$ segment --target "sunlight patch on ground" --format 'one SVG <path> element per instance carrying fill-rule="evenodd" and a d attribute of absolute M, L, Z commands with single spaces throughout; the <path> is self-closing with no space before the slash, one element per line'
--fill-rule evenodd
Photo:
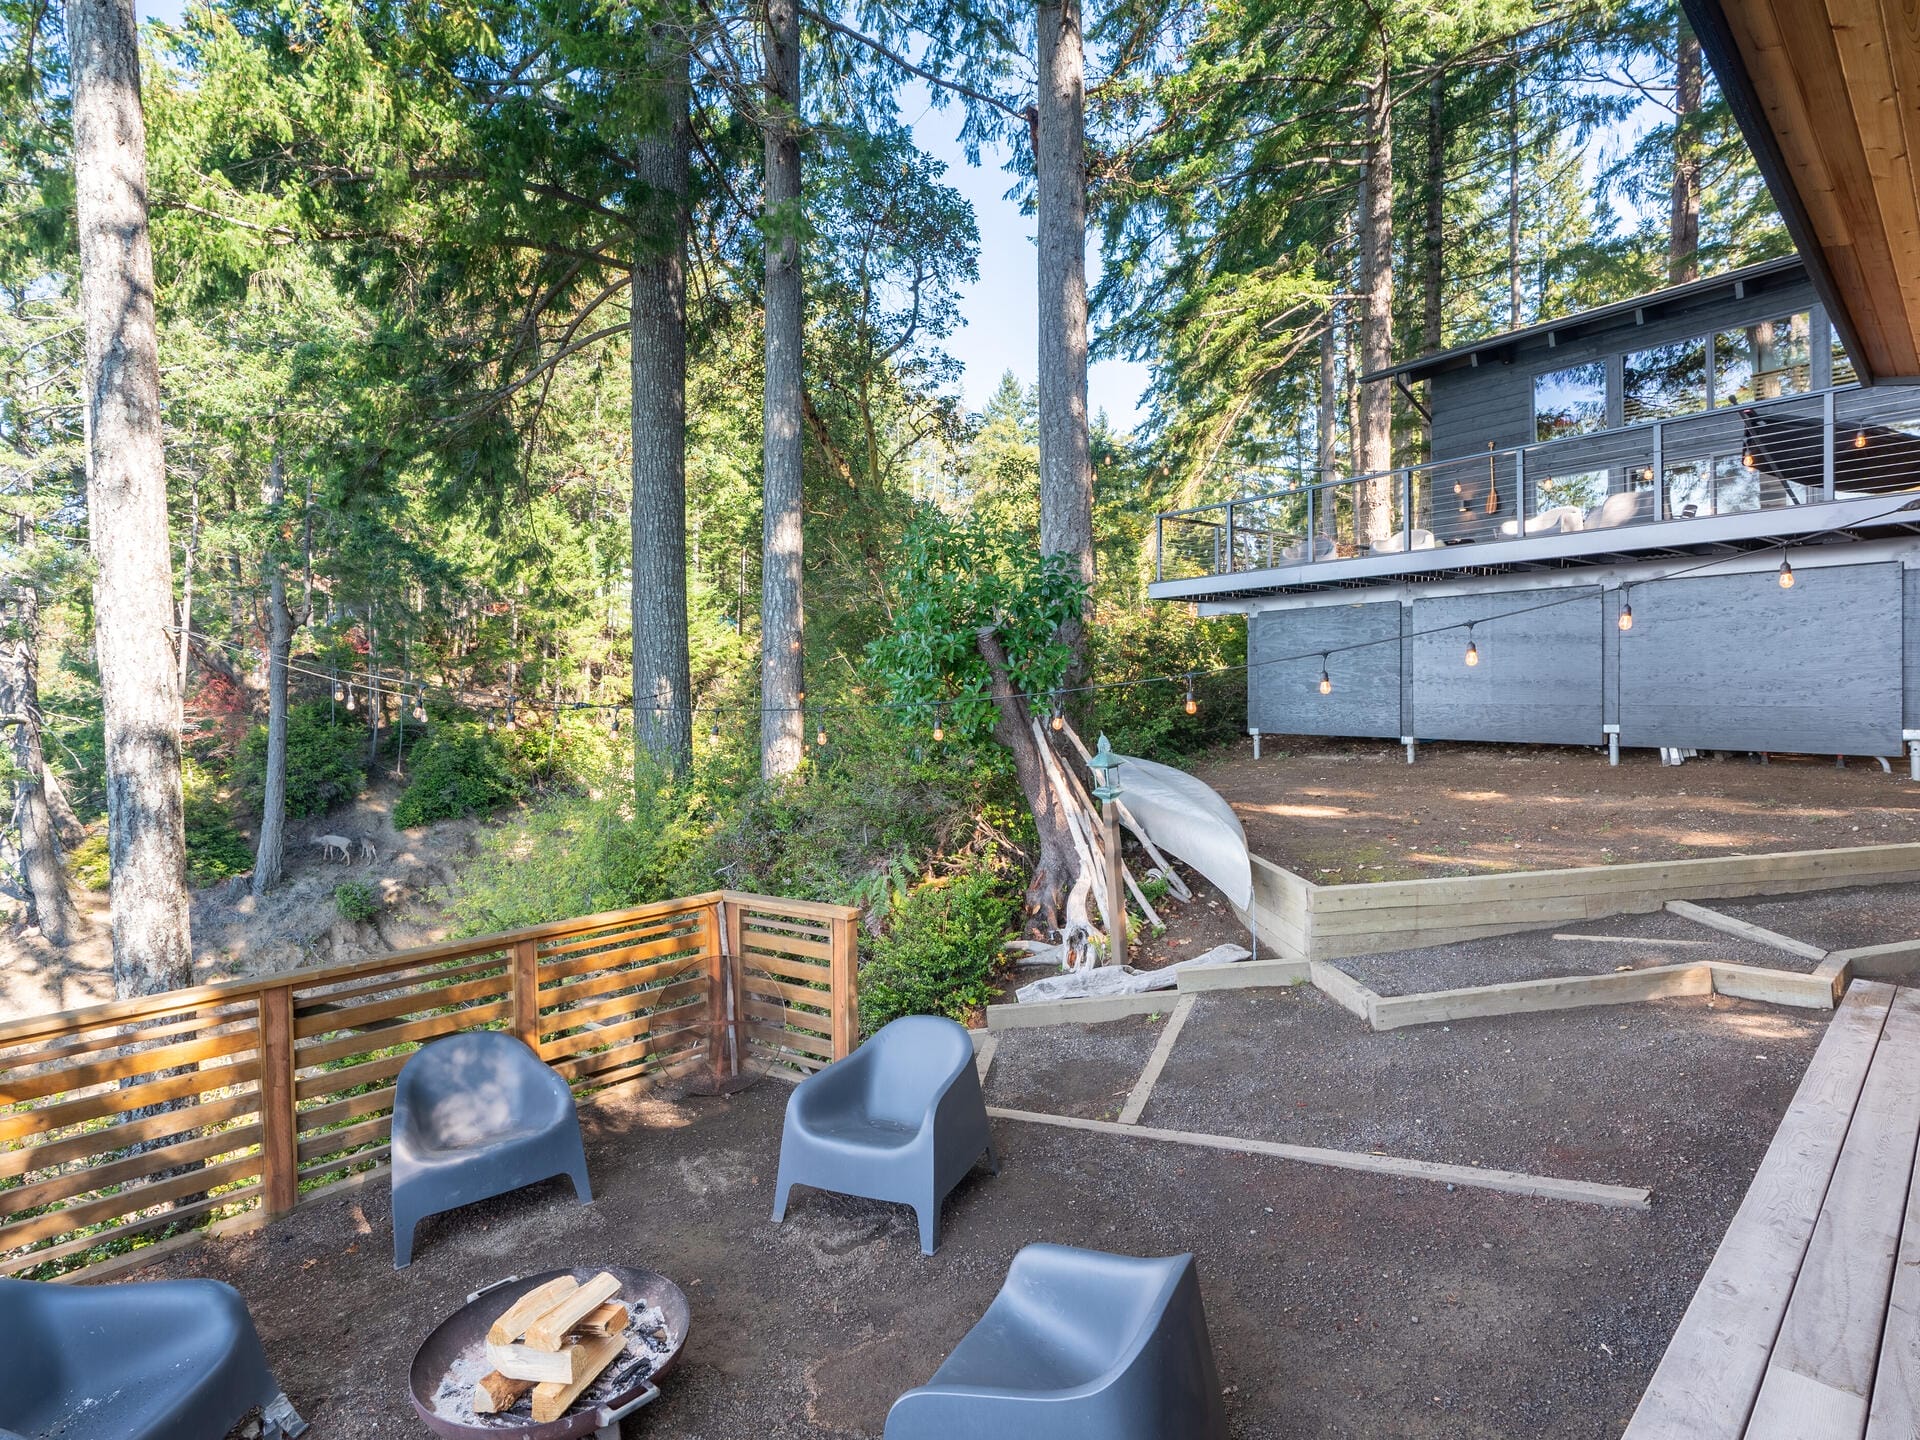
<path fill-rule="evenodd" d="M 1256 813 L 1293 818 L 1341 818 L 1352 814 L 1351 810 L 1343 807 L 1315 805 L 1267 804 L 1263 805 L 1248 805 L 1243 807 Z"/>

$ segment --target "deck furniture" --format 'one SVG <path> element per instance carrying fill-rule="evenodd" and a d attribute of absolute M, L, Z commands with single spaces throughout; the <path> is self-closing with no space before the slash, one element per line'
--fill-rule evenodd
<path fill-rule="evenodd" d="M 843 1194 L 911 1205 L 917 1213 L 923 1252 L 932 1255 L 937 1247 L 941 1202 L 984 1154 L 995 1174 L 998 1170 L 970 1036 L 955 1022 L 936 1016 L 908 1016 L 891 1022 L 845 1058 L 815 1073 L 795 1088 L 786 1108 L 772 1220 L 783 1220 L 792 1186 L 802 1184 Z"/>
<path fill-rule="evenodd" d="M 1371 546 L 1371 552 L 1377 554 L 1392 554 L 1403 553 L 1410 549 L 1416 551 L 1438 548 L 1439 543 L 1433 531 L 1416 527 L 1411 532 L 1397 531 Z"/>
<path fill-rule="evenodd" d="M 1916 1142 L 1920 1137 L 1920 991 L 1856 980 L 1835 1015 L 1624 1436 L 1628 1440 L 1908 1440 L 1920 1432 L 1920 1191 L 1913 1186 Z"/>
<path fill-rule="evenodd" d="M 1002 1290 L 925 1387 L 905 1392 L 892 1406 L 885 1428 L 885 1440 L 1223 1440 L 1228 1432 L 1193 1256 L 1141 1259 L 1049 1244 L 1033 1244 L 1016 1254 Z"/>
<path fill-rule="evenodd" d="M 0 1394 L 0 1437 L 95 1436 L 124 1440 L 203 1440 L 224 1435 L 257 1407 L 267 1440 L 290 1440 L 308 1429 L 271 1375 L 256 1329 L 238 1292 L 211 1279 L 82 1287 L 0 1278 Z"/>
<path fill-rule="evenodd" d="M 395 1269 L 410 1264 L 414 1228 L 426 1217 L 562 1175 L 570 1177 L 582 1205 L 592 1200 L 574 1098 L 567 1084 L 522 1041 L 504 1033 L 477 1031 L 448 1036 L 426 1045 L 409 1058 L 398 1077 L 392 1120 L 392 1184 Z"/>

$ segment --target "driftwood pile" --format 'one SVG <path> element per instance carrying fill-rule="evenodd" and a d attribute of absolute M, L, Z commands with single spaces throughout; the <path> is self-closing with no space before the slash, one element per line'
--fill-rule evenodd
<path fill-rule="evenodd" d="M 491 1370 L 476 1383 L 472 1408 L 481 1415 L 509 1411 L 531 1392 L 532 1419 L 538 1424 L 558 1419 L 624 1350 L 630 1314 L 620 1297 L 620 1284 L 612 1274 L 604 1272 L 583 1284 L 564 1275 L 530 1291 L 495 1321 L 488 1331 L 486 1351 Z"/>
<path fill-rule="evenodd" d="M 1104 947 L 1113 922 L 1106 913 L 1108 893 L 1104 824 L 1098 804 L 1073 770 L 1061 762 L 1038 718 L 1031 721 L 1051 789 L 1069 824 L 1080 868 L 1066 899 L 1061 937 L 1057 942 L 1009 941 L 1007 947 L 1024 952 L 1021 965 L 1051 965 L 1070 970 L 1091 969 L 1100 962 L 1096 947 Z M 1164 879 L 1172 896 L 1184 902 L 1192 899 L 1191 891 L 1128 810 L 1123 799 L 1113 802 L 1117 820 L 1135 837 L 1153 864 L 1147 877 Z M 1151 928 L 1160 929 L 1163 923 L 1124 860 L 1121 867 L 1125 887 Z M 1085 764 L 1093 757 L 1070 724 L 1061 731 Z M 1089 900 L 1100 911 L 1097 925 Z"/>

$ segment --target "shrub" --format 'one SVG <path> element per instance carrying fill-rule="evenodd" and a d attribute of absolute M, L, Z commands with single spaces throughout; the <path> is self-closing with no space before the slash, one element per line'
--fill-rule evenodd
<path fill-rule="evenodd" d="M 182 765 L 185 835 L 189 884 L 200 887 L 252 870 L 254 859 L 251 846 L 235 826 L 228 806 L 209 771 L 189 756 Z"/>
<path fill-rule="evenodd" d="M 102 892 L 109 888 L 110 870 L 107 835 L 103 832 L 90 835 L 72 850 L 67 861 L 68 874 L 73 881 L 88 890 Z"/>
<path fill-rule="evenodd" d="M 493 742 L 509 773 L 526 790 L 560 789 L 578 792 L 586 790 L 615 767 L 620 748 L 607 728 L 607 712 L 602 710 L 562 711 L 556 728 L 550 710 L 542 711 L 530 704 L 520 710 L 518 723 L 492 732 Z"/>
<path fill-rule="evenodd" d="M 411 753 L 412 780 L 393 808 L 393 824 L 405 828 L 466 815 L 484 815 L 519 795 L 521 787 L 495 737 L 477 722 L 451 720 L 438 723 Z"/>
<path fill-rule="evenodd" d="M 1017 913 L 1017 904 L 999 877 L 983 868 L 950 879 L 930 881 L 913 890 L 895 907 L 893 923 L 885 935 L 870 945 L 870 957 L 860 970 L 861 1026 L 869 1033 L 903 1014 L 936 1014 L 959 1020 L 991 999 L 993 974 L 1001 958 L 1002 944 Z"/>
<path fill-rule="evenodd" d="M 369 921 L 376 917 L 380 908 L 374 892 L 367 883 L 356 881 L 346 881 L 335 886 L 334 895 L 337 910 L 343 919 L 357 923 Z"/>
<path fill-rule="evenodd" d="M 340 723 L 326 701 L 291 705 L 288 718 L 286 814 L 293 818 L 322 815 L 335 806 L 355 799 L 365 783 L 364 763 L 366 732 L 359 724 Z M 263 725 L 250 731 L 243 744 L 237 772 L 253 809 L 258 814 L 263 804 L 267 749 L 267 729 Z"/>

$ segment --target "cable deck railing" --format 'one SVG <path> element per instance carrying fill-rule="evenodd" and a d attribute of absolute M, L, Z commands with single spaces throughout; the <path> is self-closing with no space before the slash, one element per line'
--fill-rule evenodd
<path fill-rule="evenodd" d="M 1414 465 L 1330 482 L 1299 485 L 1158 515 L 1156 519 L 1156 580 L 1204 578 L 1563 534 L 1613 531 L 1674 521 L 1797 507 L 1920 490 L 1920 392 L 1848 386 Z"/>

